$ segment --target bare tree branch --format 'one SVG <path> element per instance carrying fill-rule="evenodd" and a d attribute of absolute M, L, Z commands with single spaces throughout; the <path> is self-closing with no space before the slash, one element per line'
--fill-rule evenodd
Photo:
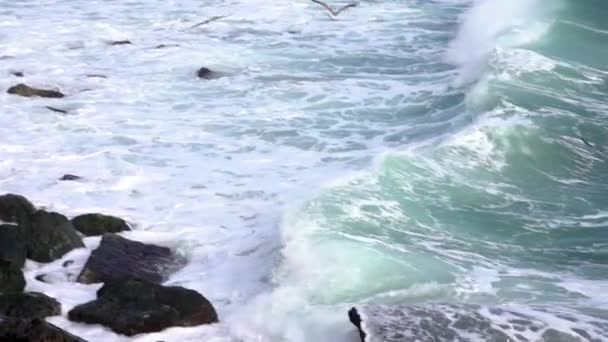
<path fill-rule="evenodd" d="M 204 21 L 198 23 L 188 28 L 191 29 L 205 25 L 206 25 L 215 21 L 217 21 L 225 18 L 229 16 L 230 15 L 224 15 L 220 16 L 215 16 L 208 19 Z"/>
<path fill-rule="evenodd" d="M 313 2 L 322 6 L 328 11 L 331 13 L 330 19 L 338 16 L 339 14 L 348 9 L 351 8 L 358 6 L 358 3 L 351 3 L 344 6 L 336 10 L 332 9 L 328 4 L 320 0 L 310 0 Z"/>

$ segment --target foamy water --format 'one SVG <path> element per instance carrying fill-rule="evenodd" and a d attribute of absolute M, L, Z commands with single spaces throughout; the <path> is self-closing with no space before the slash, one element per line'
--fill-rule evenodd
<path fill-rule="evenodd" d="M 346 310 L 353 303 L 379 301 L 387 303 L 459 301 L 586 306 L 606 305 L 606 298 L 594 291 L 607 287 L 601 259 L 595 260 L 588 240 L 564 233 L 563 241 L 546 228 L 592 225 L 605 197 L 601 193 L 604 157 L 578 144 L 577 135 L 593 136 L 600 144 L 605 120 L 593 114 L 608 109 L 601 86 L 606 73 L 595 61 L 556 56 L 548 36 L 565 21 L 557 14 L 572 4 L 541 1 L 366 1 L 331 21 L 321 7 L 307 1 L 106 1 L 100 2 L 44 0 L 0 3 L 0 57 L 0 73 L 0 90 L 20 82 L 63 90 L 67 98 L 55 100 L 0 96 L 3 113 L 0 117 L 0 190 L 24 194 L 36 204 L 70 215 L 96 211 L 123 217 L 136 226 L 127 238 L 173 247 L 190 261 L 166 283 L 200 290 L 219 310 L 220 325 L 172 329 L 133 338 L 137 341 L 357 341 L 357 334 L 347 321 Z M 70 323 L 64 314 L 73 306 L 93 299 L 99 286 L 72 282 L 99 238 L 87 238 L 86 246 L 49 265 L 26 264 L 28 290 L 43 291 L 63 302 L 63 315 L 48 320 L 90 341 L 127 341 L 102 327 Z M 586 266 L 578 271 L 557 267 L 538 255 L 546 253 L 548 259 L 568 256 Z M 225 75 L 209 82 L 197 79 L 194 71 L 203 66 Z M 57 182 L 65 172 L 84 176 L 84 182 Z M 220 14 L 228 17 L 192 30 L 194 24 Z M 595 230 L 598 251 L 608 243 L 605 233 Z M 552 246 L 525 243 L 529 241 L 548 235 Z M 112 40 L 131 40 L 132 45 L 108 46 Z M 48 273 L 51 285 L 34 279 L 40 273 Z M 64 115 L 47 110 L 46 105 L 69 111 Z M 24 71 L 24 79 L 11 76 L 9 71 Z M 66 270 L 60 266 L 65 260 L 77 261 Z M 572 186 L 556 188 L 553 179 Z"/>

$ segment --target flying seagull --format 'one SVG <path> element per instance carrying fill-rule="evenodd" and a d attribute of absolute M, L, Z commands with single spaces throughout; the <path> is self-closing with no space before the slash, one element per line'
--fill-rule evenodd
<path fill-rule="evenodd" d="M 355 3 L 351 3 L 344 6 L 336 10 L 332 9 L 329 5 L 324 2 L 320 0 L 310 0 L 313 2 L 322 6 L 331 13 L 330 17 L 331 19 L 335 19 L 339 14 L 346 10 L 350 8 L 355 7 L 359 4 Z"/>

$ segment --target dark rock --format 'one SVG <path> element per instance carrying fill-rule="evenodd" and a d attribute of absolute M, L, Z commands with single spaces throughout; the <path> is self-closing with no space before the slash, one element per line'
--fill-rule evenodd
<path fill-rule="evenodd" d="M 44 318 L 49 316 L 53 316 L 61 314 L 61 305 L 57 300 L 41 293 L 31 292 L 29 293 L 17 293 L 0 295 L 0 315 L 17 318 L 21 318 L 25 319 L 32 318 Z"/>
<path fill-rule="evenodd" d="M 20 71 L 12 71 L 11 74 L 12 75 L 16 77 L 24 77 L 24 73 Z"/>
<path fill-rule="evenodd" d="M 44 106 L 48 109 L 52 111 L 64 114 L 67 114 L 68 112 L 69 111 L 57 108 L 50 106 Z"/>
<path fill-rule="evenodd" d="M 132 43 L 131 41 L 127 40 L 122 40 L 118 41 L 112 41 L 107 44 L 114 46 L 119 45 L 131 45 Z"/>
<path fill-rule="evenodd" d="M 20 233 L 19 226 L 8 224 L 0 225 L 0 260 L 1 260 L 13 263 L 16 267 L 23 267 L 26 257 L 26 245 L 24 240 Z"/>
<path fill-rule="evenodd" d="M 366 341 L 365 340 L 366 335 L 361 325 L 361 318 L 357 311 L 355 307 L 352 307 L 348 312 L 349 319 L 352 324 L 356 326 L 359 332 L 359 336 L 360 336 L 362 342 Z"/>
<path fill-rule="evenodd" d="M 0 261 L 0 294 L 22 292 L 25 286 L 25 280 L 21 268 L 14 264 L 10 262 L 4 261 Z"/>
<path fill-rule="evenodd" d="M 6 194 L 0 196 L 0 220 L 5 222 L 24 223 L 28 221 L 30 215 L 36 211 L 36 210 L 33 204 L 23 196 L 14 194 Z"/>
<path fill-rule="evenodd" d="M 120 218 L 112 216 L 94 213 L 95 214 L 86 214 L 78 216 L 72 219 L 72 223 L 76 230 L 77 230 L 86 236 L 91 236 L 102 235 L 106 233 L 118 233 L 118 232 L 131 230 L 126 221 Z"/>
<path fill-rule="evenodd" d="M 9 88 L 7 91 L 8 94 L 20 95 L 25 97 L 29 97 L 36 96 L 50 98 L 63 98 L 65 95 L 59 91 L 34 88 L 21 83 L 17 85 Z"/>
<path fill-rule="evenodd" d="M 31 259 L 40 262 L 50 262 L 60 258 L 73 249 L 84 247 L 84 243 L 68 219 L 61 214 L 40 210 L 29 216 L 29 222 L 24 227 L 24 233 L 27 243 L 27 256 Z"/>
<path fill-rule="evenodd" d="M 69 266 L 73 264 L 74 262 L 74 260 L 69 260 L 65 261 L 62 265 L 63 268 L 64 266 L 64 268 Z"/>
<path fill-rule="evenodd" d="M 82 177 L 75 175 L 70 174 L 66 174 L 59 178 L 60 181 L 68 181 L 81 180 L 82 178 Z"/>
<path fill-rule="evenodd" d="M 109 78 L 105 75 L 99 74 L 87 74 L 86 77 L 91 78 Z"/>
<path fill-rule="evenodd" d="M 199 78 L 208 80 L 215 79 L 220 77 L 220 74 L 209 69 L 205 67 L 201 67 L 197 72 L 197 75 Z"/>
<path fill-rule="evenodd" d="M 101 324 L 108 327 L 118 333 L 130 336 L 142 333 L 157 332 L 169 327 L 178 326 L 185 327 L 218 322 L 217 313 L 209 301 L 198 292 L 180 287 L 166 287 L 141 279 L 128 278 L 120 280 L 107 282 L 97 293 L 97 300 L 77 306 L 69 312 L 68 317 L 71 321 L 93 324 Z"/>
<path fill-rule="evenodd" d="M 129 277 L 135 277 L 144 279 L 158 283 L 165 281 L 169 274 L 183 266 L 183 260 L 173 254 L 169 248 L 129 240 L 114 234 L 105 234 L 102 239 L 98 248 L 93 251 L 79 276 L 77 281 L 83 283 L 95 283 L 124 278 Z"/>
<path fill-rule="evenodd" d="M 6 317 L 0 317 L 0 341 L 5 342 L 86 342 L 86 341 L 38 318 L 32 319 L 22 319 Z"/>

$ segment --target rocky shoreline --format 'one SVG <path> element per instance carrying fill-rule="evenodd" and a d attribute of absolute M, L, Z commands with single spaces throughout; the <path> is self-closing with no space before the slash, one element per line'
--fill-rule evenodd
<path fill-rule="evenodd" d="M 75 306 L 67 314 L 68 320 L 85 324 L 100 324 L 120 334 L 130 336 L 142 333 L 157 332 L 170 327 L 186 327 L 219 322 L 217 313 L 211 302 L 198 292 L 178 286 L 165 286 L 161 285 L 172 273 L 185 266 L 185 260 L 168 248 L 129 240 L 117 234 L 131 229 L 129 224 L 121 218 L 97 213 L 80 215 L 70 219 L 61 214 L 37 208 L 24 196 L 13 194 L 0 195 L 0 341 L 32 341 L 60 342 L 85 341 L 43 320 L 47 317 L 61 315 L 61 305 L 56 299 L 39 292 L 25 292 L 26 281 L 22 270 L 27 259 L 42 263 L 48 263 L 60 259 L 72 250 L 85 247 L 82 237 L 101 236 L 101 243 L 91 254 L 75 281 L 85 284 L 102 283 L 95 300 Z M 46 282 L 44 274 L 36 277 L 38 281 Z M 70 264 L 69 260 L 64 263 L 64 268 Z"/>

